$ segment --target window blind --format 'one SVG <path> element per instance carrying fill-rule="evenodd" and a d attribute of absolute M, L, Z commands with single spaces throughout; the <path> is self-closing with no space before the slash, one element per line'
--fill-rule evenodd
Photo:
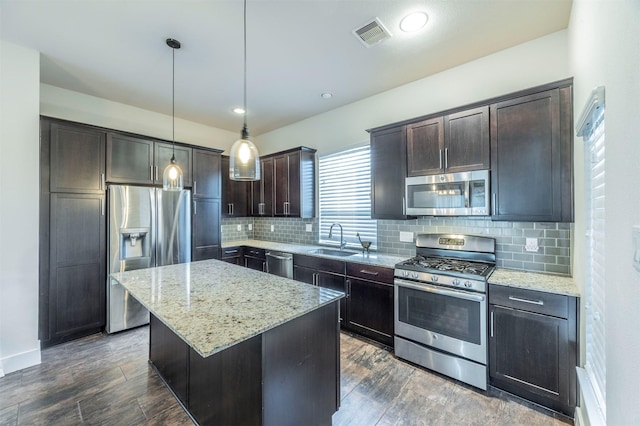
<path fill-rule="evenodd" d="M 355 234 L 359 233 L 362 241 L 371 241 L 374 249 L 377 244 L 377 221 L 371 219 L 371 201 L 370 197 L 371 189 L 370 148 L 368 145 L 329 155 L 319 157 L 319 237 L 320 243 L 339 244 L 340 236 L 340 230 L 339 226 L 334 226 L 332 238 L 328 238 L 330 226 L 335 222 L 343 226 L 344 239 L 349 247 L 362 248 Z"/>
<path fill-rule="evenodd" d="M 586 251 L 587 255 L 586 292 L 585 312 L 586 316 L 586 363 L 585 367 L 603 417 L 606 419 L 606 366 L 605 343 L 605 190 L 605 133 L 604 104 L 594 110 L 589 127 L 583 134 L 586 145 L 585 168 L 586 230 Z"/>

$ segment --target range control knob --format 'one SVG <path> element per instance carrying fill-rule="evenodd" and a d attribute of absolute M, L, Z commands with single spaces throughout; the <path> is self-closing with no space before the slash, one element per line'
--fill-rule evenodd
<path fill-rule="evenodd" d="M 434 282 L 437 282 L 438 281 L 438 277 L 436 276 L 431 276 L 431 280 Z"/>
<path fill-rule="evenodd" d="M 404 277 L 408 277 L 409 273 L 408 271 L 402 271 L 402 276 Z"/>
<path fill-rule="evenodd" d="M 461 282 L 459 279 L 453 279 L 452 284 L 455 286 L 459 286 Z"/>
<path fill-rule="evenodd" d="M 411 277 L 414 279 L 418 279 L 419 275 L 417 272 L 413 272 Z"/>
<path fill-rule="evenodd" d="M 472 287 L 472 283 L 469 281 L 465 281 L 464 286 L 468 288 Z"/>

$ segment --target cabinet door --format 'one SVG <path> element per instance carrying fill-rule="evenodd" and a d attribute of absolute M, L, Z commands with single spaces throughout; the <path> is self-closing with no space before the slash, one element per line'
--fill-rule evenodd
<path fill-rule="evenodd" d="M 221 161 L 222 169 L 221 173 L 222 179 L 222 217 L 248 217 L 248 201 L 249 189 L 248 182 L 231 180 L 229 176 L 229 156 L 222 156 Z"/>
<path fill-rule="evenodd" d="M 105 196 L 101 194 L 77 194 L 57 193 L 51 195 L 50 206 L 50 234 L 49 319 L 49 341 L 60 342 L 71 336 L 77 336 L 98 330 L 105 325 L 106 255 L 106 245 Z"/>
<path fill-rule="evenodd" d="M 287 216 L 287 203 L 289 203 L 289 157 L 286 155 L 281 155 L 274 158 L 274 216 Z"/>
<path fill-rule="evenodd" d="M 309 284 L 315 285 L 316 281 L 315 274 L 317 270 L 298 266 L 294 265 L 294 280 L 302 282 Z"/>
<path fill-rule="evenodd" d="M 261 159 L 261 180 L 252 182 L 251 185 L 251 216 L 273 216 L 274 182 L 274 162 L 272 157 Z"/>
<path fill-rule="evenodd" d="M 449 115 L 444 118 L 445 139 L 444 166 L 446 172 L 459 172 L 490 168 L 489 110 L 489 106 L 484 106 Z"/>
<path fill-rule="evenodd" d="M 55 123 L 50 123 L 50 192 L 56 192 L 95 193 L 104 191 L 105 169 L 105 133 L 87 127 Z"/>
<path fill-rule="evenodd" d="M 407 170 L 408 176 L 418 176 L 442 173 L 444 169 L 444 132 L 443 117 L 437 117 L 421 122 L 407 125 Z"/>
<path fill-rule="evenodd" d="M 193 198 L 192 238 L 192 261 L 208 259 L 220 259 L 220 200 L 212 198 Z"/>
<path fill-rule="evenodd" d="M 110 132 L 107 136 L 107 158 L 106 178 L 108 182 L 120 183 L 143 184 L 153 184 L 154 180 L 153 177 L 154 173 L 153 164 L 154 145 L 153 141 L 131 137 Z"/>
<path fill-rule="evenodd" d="M 301 185 L 301 152 L 295 152 L 293 153 L 287 154 L 288 170 L 287 176 L 288 186 L 288 204 L 285 212 L 286 216 L 297 217 L 301 217 L 301 204 L 302 200 Z"/>
<path fill-rule="evenodd" d="M 205 150 L 195 149 L 193 151 L 193 197 L 221 198 L 221 157 L 219 153 Z"/>
<path fill-rule="evenodd" d="M 266 262 L 264 258 L 258 258 L 249 256 L 245 256 L 244 259 L 244 266 L 250 269 L 266 272 Z"/>
<path fill-rule="evenodd" d="M 154 146 L 154 183 L 157 184 L 162 185 L 163 181 L 163 174 L 164 170 L 170 163 L 174 149 L 172 145 L 173 144 L 156 142 Z M 192 150 L 190 147 L 178 146 L 175 146 L 175 155 L 176 163 L 181 169 L 183 173 L 183 185 L 186 187 L 192 187 Z"/>
<path fill-rule="evenodd" d="M 498 387 L 559 410 L 569 404 L 570 369 L 576 366 L 568 362 L 569 354 L 568 320 L 494 305 L 490 305 L 490 379 L 492 384 Z M 556 401 L 557 405 L 549 404 L 549 400 Z"/>
<path fill-rule="evenodd" d="M 406 134 L 404 125 L 396 128 L 372 132 L 370 136 L 371 160 L 372 201 L 372 210 L 371 215 L 372 219 L 406 219 L 405 210 L 405 191 L 404 184 L 406 176 Z"/>
<path fill-rule="evenodd" d="M 348 328 L 388 346 L 393 346 L 394 322 L 394 308 L 393 303 L 394 293 L 394 289 L 393 285 L 384 284 L 371 281 L 358 279 L 349 277 L 347 280 L 348 295 Z"/>
<path fill-rule="evenodd" d="M 566 140 L 561 141 L 559 99 L 559 88 L 491 105 L 491 179 L 493 210 L 492 220 L 524 221 L 551 221 L 558 222 L 563 220 L 563 185 L 562 178 L 571 167 L 571 161 L 563 157 L 562 143 L 572 143 Z"/>
<path fill-rule="evenodd" d="M 330 289 L 342 292 L 346 294 L 345 281 L 345 277 L 342 275 L 331 274 L 320 271 L 316 271 L 316 285 L 321 287 Z M 339 319 L 341 324 L 345 323 L 344 319 L 346 315 L 347 309 L 346 297 L 340 300 L 340 314 Z"/>

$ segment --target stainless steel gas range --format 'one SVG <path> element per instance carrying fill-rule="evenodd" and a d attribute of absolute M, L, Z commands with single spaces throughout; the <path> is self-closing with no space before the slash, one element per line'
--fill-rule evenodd
<path fill-rule="evenodd" d="M 495 267 L 495 239 L 487 237 L 447 234 L 418 234 L 416 241 L 416 256 L 395 266 L 395 332 L 394 343 L 396 356 L 482 389 L 487 389 L 487 279 Z"/>

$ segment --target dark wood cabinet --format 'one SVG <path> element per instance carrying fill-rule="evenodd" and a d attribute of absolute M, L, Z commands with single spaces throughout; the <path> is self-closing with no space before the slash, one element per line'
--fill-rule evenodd
<path fill-rule="evenodd" d="M 229 156 L 222 156 L 221 159 L 222 193 L 222 217 L 248 217 L 248 206 L 249 182 L 231 180 L 229 176 Z"/>
<path fill-rule="evenodd" d="M 274 173 L 273 178 L 274 216 L 296 217 L 303 218 L 311 218 L 315 216 L 315 154 L 316 150 L 304 147 L 278 154 L 273 157 L 274 167 Z"/>
<path fill-rule="evenodd" d="M 244 247 L 243 251 L 244 259 L 244 266 L 248 268 L 264 272 L 266 272 L 266 261 L 265 250 L 260 248 L 248 247 Z"/>
<path fill-rule="evenodd" d="M 394 324 L 394 300 L 393 269 L 355 263 L 346 263 L 348 301 L 347 302 L 347 328 L 362 335 L 393 348 Z"/>
<path fill-rule="evenodd" d="M 192 227 L 192 261 L 220 258 L 221 231 L 220 222 L 220 199 L 212 198 L 201 198 L 193 197 Z"/>
<path fill-rule="evenodd" d="M 49 124 L 47 121 L 50 144 L 50 192 L 101 193 L 105 191 L 105 147 L 106 133 L 92 128 L 75 125 L 54 122 Z"/>
<path fill-rule="evenodd" d="M 193 149 L 193 197 L 221 198 L 221 156 L 219 151 L 214 151 L 199 149 Z"/>
<path fill-rule="evenodd" d="M 179 145 L 174 146 L 170 143 L 154 142 L 154 183 L 157 185 L 162 185 L 164 169 L 169 165 L 175 149 L 175 155 L 176 163 L 181 169 L 183 173 L 183 183 L 184 187 L 192 187 L 192 148 Z"/>
<path fill-rule="evenodd" d="M 571 86 L 565 86 L 522 96 L 491 105 L 491 180 L 493 208 L 492 219 L 514 221 L 543 221 L 562 222 L 573 221 L 573 176 Z"/>
<path fill-rule="evenodd" d="M 265 157 L 261 159 L 261 179 L 251 183 L 251 196 L 250 209 L 251 216 L 265 216 L 269 217 L 274 215 L 274 161 L 273 157 Z"/>
<path fill-rule="evenodd" d="M 407 175 L 406 164 L 406 130 L 405 125 L 391 128 L 371 131 L 370 136 L 370 141 L 372 197 L 371 203 L 372 207 L 371 214 L 371 219 L 407 219 L 405 212 L 405 179 Z"/>
<path fill-rule="evenodd" d="M 294 279 L 306 283 L 342 292 L 346 294 L 345 275 L 345 262 L 333 259 L 319 257 L 294 254 Z M 346 297 L 340 300 L 340 322 L 344 325 L 347 312 Z"/>
<path fill-rule="evenodd" d="M 490 168 L 489 110 L 488 105 L 442 116 L 432 118 L 416 123 L 407 124 L 407 170 L 408 176 L 416 176 L 459 172 Z"/>
<path fill-rule="evenodd" d="M 489 320 L 490 324 L 489 337 L 489 369 L 491 385 L 500 388 L 572 417 L 576 404 L 577 385 L 575 369 L 577 362 L 577 318 L 578 300 L 574 297 L 494 285 L 489 286 Z"/>
<path fill-rule="evenodd" d="M 222 248 L 221 252 L 221 260 L 230 263 L 238 265 L 243 265 L 243 247 L 239 246 L 230 247 Z"/>
<path fill-rule="evenodd" d="M 116 183 L 143 184 L 154 184 L 154 142 L 151 140 L 133 137 L 116 133 L 108 133 L 107 137 L 106 170 L 106 181 Z"/>

